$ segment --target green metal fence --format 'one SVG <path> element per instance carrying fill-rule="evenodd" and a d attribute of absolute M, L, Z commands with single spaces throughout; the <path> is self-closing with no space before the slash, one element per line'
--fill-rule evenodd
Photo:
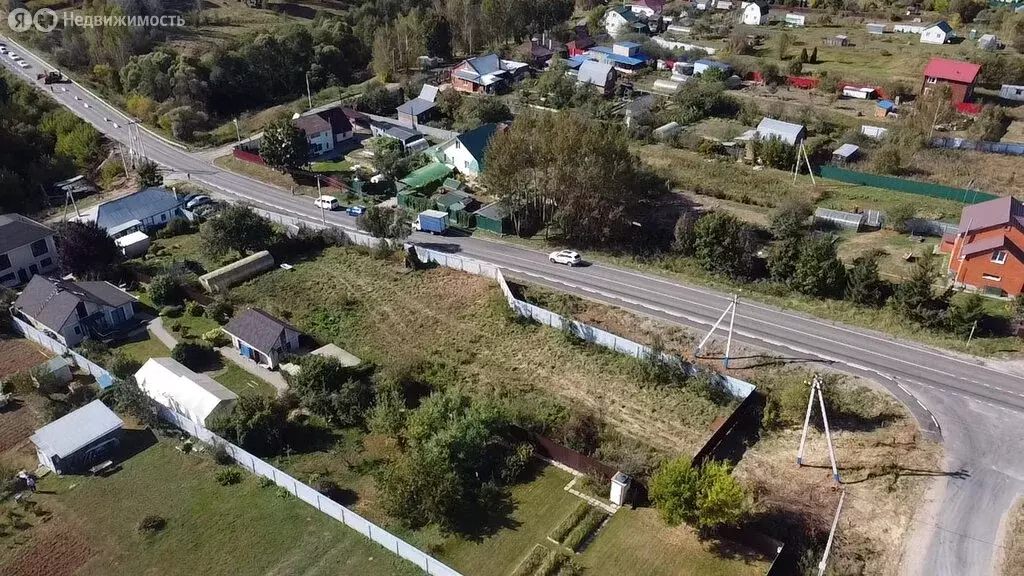
<path fill-rule="evenodd" d="M 952 187 L 888 176 L 859 172 L 827 165 L 820 168 L 821 176 L 825 178 L 853 184 L 868 186 L 954 201 L 969 204 L 974 204 L 997 198 L 996 195 L 978 191 Z"/>

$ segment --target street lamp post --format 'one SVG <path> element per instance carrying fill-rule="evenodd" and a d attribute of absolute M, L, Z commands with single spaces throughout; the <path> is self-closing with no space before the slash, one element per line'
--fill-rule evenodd
<path fill-rule="evenodd" d="M 238 121 L 236 117 L 234 120 L 233 118 L 233 123 L 236 130 L 236 138 L 239 144 L 241 144 L 240 129 L 239 131 Z"/>
<path fill-rule="evenodd" d="M 309 78 L 309 74 L 307 71 L 305 74 L 305 78 L 307 91 L 307 95 L 309 107 L 311 110 L 313 107 L 313 102 L 312 104 L 310 85 Z"/>

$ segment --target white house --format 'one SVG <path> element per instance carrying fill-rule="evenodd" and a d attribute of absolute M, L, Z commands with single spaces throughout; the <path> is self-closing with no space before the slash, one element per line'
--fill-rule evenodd
<path fill-rule="evenodd" d="M 315 156 L 325 154 L 333 151 L 337 144 L 352 138 L 354 134 L 352 125 L 343 111 L 339 108 L 332 108 L 324 111 L 302 115 L 295 114 L 292 120 L 293 124 L 305 133 L 310 149 L 310 153 Z"/>
<path fill-rule="evenodd" d="M 1008 100 L 1024 102 L 1024 85 L 1017 85 L 1003 84 L 1000 89 L 1000 98 Z"/>
<path fill-rule="evenodd" d="M 222 329 L 232 340 L 233 347 L 243 356 L 252 360 L 258 364 L 271 369 L 277 368 L 281 353 L 296 351 L 299 347 L 300 330 L 260 309 L 252 308 L 233 318 Z"/>
<path fill-rule="evenodd" d="M 461 134 L 441 145 L 439 152 L 442 161 L 447 165 L 464 174 L 477 177 L 483 169 L 486 151 L 490 141 L 499 128 L 498 124 L 493 123 L 484 125 Z"/>
<path fill-rule="evenodd" d="M 38 275 L 33 277 L 13 305 L 13 310 L 39 330 L 45 330 L 66 346 L 73 347 L 88 337 L 98 340 L 108 339 L 123 329 L 134 325 L 134 304 L 138 298 L 107 282 L 99 281 L 72 282 Z"/>
<path fill-rule="evenodd" d="M 743 2 L 740 22 L 746 25 L 755 26 L 768 24 L 769 20 L 769 5 L 767 1 L 763 0 L 757 0 L 754 2 Z"/>
<path fill-rule="evenodd" d="M 920 43 L 935 44 L 945 44 L 954 38 L 955 34 L 949 24 L 945 21 L 940 21 L 925 28 L 920 34 Z"/>
<path fill-rule="evenodd" d="M 55 232 L 46 226 L 18 214 L 0 214 L 0 285 L 10 288 L 26 283 L 36 274 L 45 274 L 53 271 L 57 265 L 57 254 L 54 238 Z"/>
<path fill-rule="evenodd" d="M 606 32 L 614 38 L 624 34 L 633 33 L 644 33 L 649 30 L 647 24 L 641 21 L 637 15 L 630 8 L 620 7 L 609 9 L 602 18 L 601 25 L 605 28 Z"/>
<path fill-rule="evenodd" d="M 634 0 L 630 6 L 630 10 L 635 14 L 643 17 L 647 19 L 652 19 L 660 15 L 662 12 L 666 3 L 666 0 Z"/>
<path fill-rule="evenodd" d="M 231 414 L 238 400 L 238 395 L 206 375 L 196 373 L 171 358 L 151 358 L 135 373 L 135 379 L 142 390 L 153 400 L 172 411 L 185 417 L 195 423 L 206 426 L 210 419 Z"/>

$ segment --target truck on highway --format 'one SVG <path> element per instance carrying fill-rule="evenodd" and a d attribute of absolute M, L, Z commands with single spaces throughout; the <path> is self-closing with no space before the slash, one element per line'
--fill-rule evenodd
<path fill-rule="evenodd" d="M 417 217 L 412 226 L 413 230 L 443 235 L 449 226 L 449 218 L 447 213 L 439 210 L 425 210 L 417 215 Z"/>
<path fill-rule="evenodd" d="M 67 82 L 69 80 L 59 71 L 51 71 L 37 74 L 37 80 L 41 80 L 45 84 L 49 85 L 50 84 Z"/>

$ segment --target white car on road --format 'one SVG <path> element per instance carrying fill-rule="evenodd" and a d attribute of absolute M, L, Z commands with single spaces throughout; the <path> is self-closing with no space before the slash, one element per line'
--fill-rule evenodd
<path fill-rule="evenodd" d="M 563 250 L 559 251 L 553 252 L 549 255 L 549 260 L 553 263 L 564 264 L 570 266 L 576 266 L 582 263 L 581 255 L 577 252 L 570 250 Z"/>
<path fill-rule="evenodd" d="M 322 195 L 317 198 L 314 201 L 315 206 L 324 210 L 333 211 L 339 209 L 340 205 L 336 197 L 327 195 Z"/>

